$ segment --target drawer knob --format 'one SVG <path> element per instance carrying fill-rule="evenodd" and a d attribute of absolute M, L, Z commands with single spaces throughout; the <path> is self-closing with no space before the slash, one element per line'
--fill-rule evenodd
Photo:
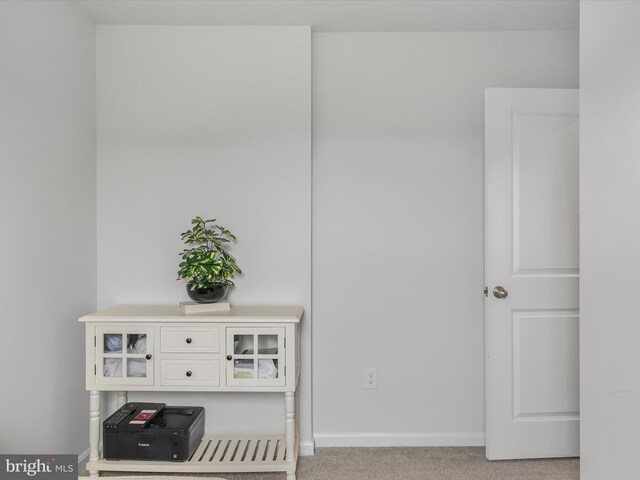
<path fill-rule="evenodd" d="M 232 360 L 232 355 L 227 355 L 227 360 L 230 360 L 228 361 Z"/>
<path fill-rule="evenodd" d="M 192 371 L 187 371 L 186 374 L 187 377 L 191 377 L 192 375 Z"/>
<path fill-rule="evenodd" d="M 151 354 L 147 354 L 145 358 L 148 360 L 149 360 L 153 357 L 152 356 Z"/>
<path fill-rule="evenodd" d="M 191 344 L 192 342 L 192 338 L 186 338 L 186 342 L 187 344 Z"/>

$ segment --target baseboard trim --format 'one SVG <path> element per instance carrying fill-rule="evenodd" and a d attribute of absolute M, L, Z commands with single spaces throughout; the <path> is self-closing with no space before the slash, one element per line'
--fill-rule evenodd
<path fill-rule="evenodd" d="M 315 453 L 315 446 L 314 442 L 310 441 L 306 441 L 304 442 L 300 442 L 299 449 L 299 455 L 302 456 L 313 456 Z"/>
<path fill-rule="evenodd" d="M 347 434 L 339 433 L 318 433 L 314 435 L 316 447 L 408 447 L 415 446 L 419 447 L 452 446 L 485 446 L 485 432 L 444 432 L 442 433 L 351 433 Z"/>

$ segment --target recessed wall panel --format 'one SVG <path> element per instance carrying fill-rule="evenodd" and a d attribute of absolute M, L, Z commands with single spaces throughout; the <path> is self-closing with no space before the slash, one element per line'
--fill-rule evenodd
<path fill-rule="evenodd" d="M 175 280 L 182 246 L 180 236 L 195 215 L 215 219 L 239 238 L 230 247 L 243 273 L 235 278 L 236 287 L 228 294 L 231 304 L 291 304 L 305 307 L 301 341 L 302 368 L 299 390 L 300 443 L 311 445 L 311 94 L 311 35 L 309 27 L 137 25 L 98 25 L 97 30 L 97 161 L 98 309 L 117 304 L 177 304 L 187 298 L 184 282 Z M 281 426 L 282 400 L 276 396 L 231 395 L 224 398 L 197 395 L 189 401 L 207 408 L 207 430 L 241 433 L 278 431 Z M 204 354 L 219 350 L 219 339 L 213 332 L 201 332 L 189 346 Z M 186 401 L 168 394 L 156 400 L 177 405 Z M 155 401 L 147 394 L 131 393 L 130 401 Z M 178 352 L 170 339 L 161 348 Z M 210 380 L 211 370 L 201 374 Z"/>

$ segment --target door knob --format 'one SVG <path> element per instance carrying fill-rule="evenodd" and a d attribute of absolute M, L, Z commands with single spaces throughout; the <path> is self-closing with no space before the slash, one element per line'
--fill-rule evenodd
<path fill-rule="evenodd" d="M 504 287 L 500 286 L 496 286 L 493 290 L 493 294 L 496 298 L 501 299 L 502 299 L 508 296 L 508 292 Z"/>

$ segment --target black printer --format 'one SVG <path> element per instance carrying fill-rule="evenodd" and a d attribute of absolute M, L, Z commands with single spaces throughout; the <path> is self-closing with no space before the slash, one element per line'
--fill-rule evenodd
<path fill-rule="evenodd" d="M 205 412 L 203 407 L 173 407 L 158 403 L 127 403 L 103 422 L 103 455 L 106 460 L 148 460 L 182 462 L 187 460 L 197 447 L 203 437 Z"/>

